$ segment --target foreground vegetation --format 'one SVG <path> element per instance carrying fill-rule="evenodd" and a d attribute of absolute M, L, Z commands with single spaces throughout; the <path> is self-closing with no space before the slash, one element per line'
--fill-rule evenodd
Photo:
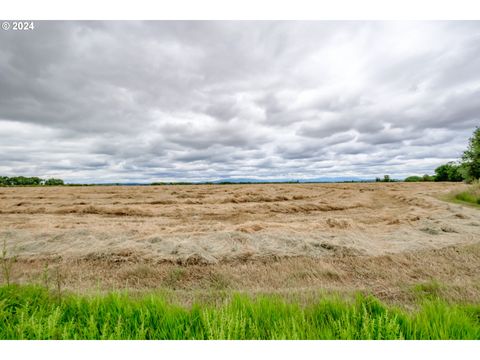
<path fill-rule="evenodd" d="M 458 201 L 472 204 L 476 205 L 480 205 L 480 183 L 477 183 L 469 188 L 468 190 L 455 194 L 454 199 Z"/>
<path fill-rule="evenodd" d="M 283 300 L 275 296 L 264 296 L 253 299 L 242 295 L 235 295 L 221 305 L 195 305 L 188 309 L 168 303 L 161 295 L 153 295 L 135 298 L 126 294 L 113 293 L 106 296 L 90 297 L 52 293 L 41 287 L 11 285 L 0 287 L 0 339 L 480 339 L 480 305 L 450 305 L 437 298 L 424 298 L 418 309 L 412 312 L 386 306 L 373 297 L 357 296 L 355 301 L 349 302 L 336 298 L 320 299 L 315 303 L 305 306 Z"/>

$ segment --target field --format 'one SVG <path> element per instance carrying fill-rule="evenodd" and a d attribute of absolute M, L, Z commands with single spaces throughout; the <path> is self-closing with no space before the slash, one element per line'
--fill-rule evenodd
<path fill-rule="evenodd" d="M 360 293 L 377 298 L 388 306 L 399 307 L 406 311 L 419 310 L 425 298 L 446 302 L 443 306 L 461 305 L 478 307 L 480 296 L 480 213 L 476 208 L 446 201 L 455 192 L 469 190 L 467 185 L 448 183 L 341 183 L 335 184 L 284 184 L 137 186 L 37 187 L 0 188 L 0 241 L 6 245 L 3 263 L 11 266 L 10 283 L 39 285 L 61 296 L 96 296 L 124 290 L 136 298 L 153 293 L 169 303 L 190 308 L 192 304 L 203 304 L 222 313 L 239 293 L 253 300 L 270 295 L 277 303 L 315 307 L 321 297 L 338 296 L 348 303 Z M 403 329 L 406 319 L 392 337 L 428 338 L 431 334 L 416 335 Z M 7 287 L 2 290 L 3 304 L 11 300 Z M 478 318 L 471 334 L 467 338 L 478 337 Z M 356 329 L 346 338 L 361 337 Z M 313 331 L 307 337 L 321 336 L 318 329 Z M 288 338 L 296 336 L 285 329 Z M 3 270 L 3 282 L 7 280 Z M 218 334 L 211 338 L 223 338 Z M 308 316 L 301 312 L 297 316 Z"/>

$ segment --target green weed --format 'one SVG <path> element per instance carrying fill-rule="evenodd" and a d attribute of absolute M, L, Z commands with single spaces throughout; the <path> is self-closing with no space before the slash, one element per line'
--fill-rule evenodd
<path fill-rule="evenodd" d="M 421 298 L 436 298 L 440 297 L 440 295 L 442 287 L 437 281 L 433 280 L 432 281 L 415 285 L 413 288 L 413 292 Z"/>
<path fill-rule="evenodd" d="M 471 185 L 471 186 L 468 190 L 455 194 L 454 199 L 459 201 L 461 202 L 465 202 L 476 205 L 480 205 L 480 187 L 479 183 Z"/>
<path fill-rule="evenodd" d="M 17 256 L 9 256 L 7 249 L 7 244 L 5 239 L 4 238 L 1 256 L 1 263 L 3 278 L 7 285 L 10 285 L 11 281 L 11 276 L 13 265 L 17 260 Z"/>

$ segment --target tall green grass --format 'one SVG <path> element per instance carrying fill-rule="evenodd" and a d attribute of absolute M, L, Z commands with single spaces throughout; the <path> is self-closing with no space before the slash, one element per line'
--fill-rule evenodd
<path fill-rule="evenodd" d="M 316 303 L 303 307 L 298 304 L 285 301 L 276 296 L 265 296 L 253 299 L 237 294 L 222 305 L 195 305 L 188 309 L 168 303 L 158 294 L 135 299 L 125 294 L 112 293 L 106 296 L 87 297 L 76 295 L 65 295 L 61 298 L 39 287 L 13 285 L 0 287 L 0 339 L 480 339 L 480 305 L 449 305 L 437 299 L 426 299 L 417 311 L 410 313 L 394 308 L 390 308 L 371 297 L 357 296 L 356 301 L 348 302 L 335 298 L 319 299 Z"/>
<path fill-rule="evenodd" d="M 467 190 L 456 194 L 454 198 L 459 201 L 463 202 L 472 203 L 470 204 L 480 205 L 480 184 L 478 183 L 477 183 L 473 185 Z"/>
<path fill-rule="evenodd" d="M 480 205 L 480 196 L 477 196 L 468 192 L 462 192 L 458 194 L 454 197 L 458 200 L 471 203 Z"/>

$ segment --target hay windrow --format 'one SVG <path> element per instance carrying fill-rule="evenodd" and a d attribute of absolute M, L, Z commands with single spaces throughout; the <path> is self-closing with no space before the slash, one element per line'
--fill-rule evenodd
<path fill-rule="evenodd" d="M 222 276 L 233 277 L 228 286 L 262 286 L 266 284 L 278 288 L 297 286 L 352 286 L 351 278 L 367 287 L 372 274 L 367 271 L 378 271 L 376 281 L 388 282 L 386 268 L 396 271 L 406 271 L 409 266 L 416 268 L 403 281 L 412 281 L 415 276 L 424 279 L 431 275 L 449 280 L 454 274 L 470 274 L 472 267 L 478 267 L 478 258 L 463 252 L 461 260 L 453 251 L 441 252 L 449 248 L 462 249 L 469 246 L 478 246 L 480 242 L 480 210 L 440 200 L 444 195 L 464 189 L 465 185 L 442 183 L 366 183 L 362 184 L 299 184 L 120 187 L 6 188 L 2 190 L 0 225 L 0 241 L 6 240 L 9 253 L 18 255 L 19 264 L 31 264 L 37 261 L 64 262 L 71 265 L 72 277 L 81 283 L 86 269 L 104 282 L 119 285 L 116 270 L 130 274 L 133 268 L 141 268 L 146 280 L 135 278 L 137 283 L 155 287 L 160 283 L 148 275 L 173 266 L 201 269 L 226 269 Z M 424 259 L 411 260 L 413 254 L 424 254 Z M 383 263 L 373 270 L 369 261 Z M 462 271 L 462 261 L 477 261 L 467 264 Z M 241 276 L 252 276 L 251 281 Z M 24 274 L 31 272 L 25 266 Z M 427 268 L 422 270 L 422 260 Z"/>

